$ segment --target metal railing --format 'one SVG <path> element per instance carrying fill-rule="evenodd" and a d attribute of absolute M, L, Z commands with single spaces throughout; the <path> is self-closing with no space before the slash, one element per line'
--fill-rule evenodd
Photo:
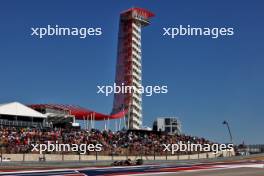
<path fill-rule="evenodd" d="M 49 127 L 49 124 L 38 122 L 34 122 L 18 121 L 12 121 L 4 119 L 0 119 L 0 125 L 5 126 L 9 126 L 24 127 L 36 127 L 38 128 Z"/>

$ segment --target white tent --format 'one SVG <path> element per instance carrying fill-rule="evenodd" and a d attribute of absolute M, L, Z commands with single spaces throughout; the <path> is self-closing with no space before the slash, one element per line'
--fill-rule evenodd
<path fill-rule="evenodd" d="M 31 117 L 40 118 L 47 118 L 47 116 L 36 111 L 18 102 L 10 102 L 12 103 L 0 104 L 0 115 L 4 115 L 19 116 Z"/>

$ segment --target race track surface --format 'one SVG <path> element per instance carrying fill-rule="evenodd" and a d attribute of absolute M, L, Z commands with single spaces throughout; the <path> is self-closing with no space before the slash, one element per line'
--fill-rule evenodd
<path fill-rule="evenodd" d="M 233 159 L 204 161 L 200 160 L 180 161 L 166 161 L 168 162 L 161 161 L 157 161 L 152 163 L 148 163 L 144 165 L 136 166 L 119 166 L 115 167 L 105 166 L 92 166 L 91 163 L 89 167 L 85 166 L 80 166 L 76 163 L 60 163 L 65 167 L 58 167 L 53 163 L 46 162 L 42 167 L 39 167 L 38 163 L 35 163 L 37 167 L 33 167 L 30 163 L 27 165 L 12 165 L 16 163 L 10 163 L 6 165 L 0 165 L 0 175 L 11 176 L 17 175 L 22 176 L 90 176 L 114 176 L 141 175 L 152 176 L 156 175 L 173 176 L 173 175 L 180 176 L 264 176 L 264 160 L 263 156 L 259 157 L 255 158 L 239 158 Z"/>
<path fill-rule="evenodd" d="M 13 171 L 1 171 L 0 175 L 4 175 L 9 176 L 13 175 L 26 176 L 56 176 L 60 175 L 71 176 L 101 176 L 136 175 L 148 175 L 146 176 L 155 175 L 164 175 L 171 176 L 169 175 L 186 176 L 264 176 L 264 162 L 242 162 L 240 163 L 224 163 L 188 164 L 184 165 L 170 164 L 152 165 L 132 166 L 106 167 L 91 167 L 71 169 L 63 169 L 41 170 Z"/>

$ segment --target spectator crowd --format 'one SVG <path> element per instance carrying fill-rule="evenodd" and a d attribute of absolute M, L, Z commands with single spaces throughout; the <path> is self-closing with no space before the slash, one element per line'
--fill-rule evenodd
<path fill-rule="evenodd" d="M 64 144 L 97 144 L 99 143 L 103 145 L 103 151 L 98 154 L 115 155 L 138 155 L 142 154 L 147 155 L 153 155 L 154 152 L 157 155 L 165 155 L 162 144 L 172 144 L 176 143 L 180 141 L 185 143 L 189 142 L 197 144 L 208 144 L 213 143 L 208 140 L 201 138 L 181 134 L 180 136 L 176 134 L 172 135 L 159 132 L 151 131 L 136 131 L 138 130 L 130 131 L 125 130 L 114 132 L 110 131 L 102 131 L 94 129 L 88 131 L 80 129 L 47 129 L 25 128 L 20 128 L 2 127 L 0 130 L 0 138 L 1 148 L 2 152 L 9 153 L 30 153 L 32 149 L 32 144 L 40 144 L 47 143 L 48 141 L 61 143 Z"/>

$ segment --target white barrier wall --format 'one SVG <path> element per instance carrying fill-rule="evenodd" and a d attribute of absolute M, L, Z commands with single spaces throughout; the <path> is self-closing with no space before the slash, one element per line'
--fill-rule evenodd
<path fill-rule="evenodd" d="M 96 155 L 71 155 L 51 154 L 47 154 L 43 155 L 37 154 L 3 154 L 3 158 L 10 158 L 11 161 L 39 161 L 39 159 L 44 157 L 45 156 L 46 161 L 89 161 L 102 160 L 106 161 L 117 160 L 127 160 L 125 159 L 129 158 L 132 160 L 143 158 L 141 159 L 146 160 L 183 160 L 198 159 L 215 158 L 220 156 L 225 157 L 229 157 L 234 156 L 234 151 L 225 151 L 217 153 L 219 154 L 209 153 L 196 154 L 188 155 L 177 155 L 159 156 L 130 156 L 104 156 L 98 155 L 96 158 Z"/>

